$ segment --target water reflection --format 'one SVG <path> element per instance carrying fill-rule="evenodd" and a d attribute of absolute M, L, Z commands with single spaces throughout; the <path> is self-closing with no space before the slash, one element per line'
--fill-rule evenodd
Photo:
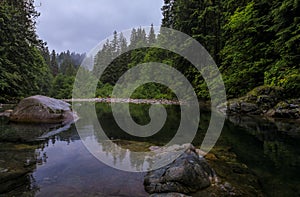
<path fill-rule="evenodd" d="M 273 120 L 265 119 L 260 117 L 238 116 L 232 116 L 228 119 L 236 125 L 245 129 L 250 134 L 256 138 L 260 142 L 262 142 L 263 150 L 264 155 L 270 158 L 274 163 L 274 165 L 279 167 L 287 164 L 291 166 L 300 165 L 300 149 L 298 148 L 298 144 L 300 140 L 300 123 L 296 121 L 292 122 L 289 122 L 281 120 Z"/>
<path fill-rule="evenodd" d="M 8 192 L 15 189 L 16 195 L 20 192 L 22 193 L 26 192 L 30 196 L 34 194 L 38 189 L 34 183 L 35 181 L 31 174 L 36 168 L 36 165 L 46 160 L 43 154 L 42 156 L 38 150 L 41 149 L 45 146 L 44 141 L 51 136 L 68 129 L 71 125 L 43 124 L 17 124 L 9 122 L 8 118 L 4 117 L 0 117 L 0 194 L 3 193 Z"/>
<path fill-rule="evenodd" d="M 116 170 L 100 162 L 89 153 L 81 141 L 73 124 L 69 129 L 50 138 L 48 140 L 35 142 L 34 145 L 24 144 L 1 143 L 0 150 L 1 160 L 5 159 L 8 165 L 8 169 L 16 168 L 14 169 L 22 168 L 27 161 L 26 170 L 22 171 L 18 176 L 10 177 L 14 183 L 11 185 L 4 184 L 7 179 L 1 179 L 0 194 L 4 192 L 8 196 L 60 196 L 64 195 L 71 196 L 145 196 L 147 195 L 143 188 L 143 178 L 144 174 L 140 173 L 128 173 Z M 114 151 L 114 147 L 108 146 L 105 142 L 101 144 L 95 141 L 104 153 L 108 153 L 114 157 L 116 162 L 122 162 L 131 156 L 129 152 L 118 154 L 118 152 Z M 134 166 L 138 168 L 142 163 L 130 163 Z M 92 135 L 85 137 L 97 139 Z M 92 125 L 86 125 L 88 129 Z"/>
<path fill-rule="evenodd" d="M 143 196 L 147 195 L 143 189 L 143 174 L 128 173 L 116 170 L 100 162 L 89 153 L 79 138 L 77 132 L 73 125 L 68 131 L 69 138 L 66 138 L 67 136 L 66 132 L 57 135 L 54 142 L 52 139 L 44 148 L 39 150 L 42 155 L 46 155 L 47 159 L 43 165 L 38 166 L 33 175 L 40 188 L 36 196 L 44 196 L 55 195 L 59 196 L 64 195 L 70 196 L 74 195 L 79 196 Z M 101 150 L 105 152 L 106 148 L 111 155 L 110 147 L 105 146 L 104 144 L 97 144 L 101 146 Z M 114 155 L 116 162 L 122 160 L 122 155 Z M 91 136 L 86 136 L 86 138 L 93 139 L 93 135 Z M 86 127 L 91 128 L 88 124 Z"/>
<path fill-rule="evenodd" d="M 1 141 L 10 142 L 34 142 L 34 141 L 46 139 L 59 133 L 69 129 L 71 125 L 71 124 L 62 125 L 60 124 L 43 124 L 17 123 L 9 122 L 9 119 L 4 117 L 0 117 L 0 130 L 1 128 L 0 137 L 0 143 Z"/>
<path fill-rule="evenodd" d="M 239 156 L 240 161 L 247 164 L 249 168 L 253 170 L 259 177 L 263 186 L 267 196 L 295 196 L 300 195 L 300 179 L 298 175 L 300 174 L 300 151 L 299 147 L 300 139 L 299 130 L 300 126 L 299 122 L 295 121 L 271 120 L 260 117 L 240 116 L 231 116 L 223 131 L 222 140 L 227 141 L 227 144 L 231 144 L 235 153 Z"/>
<path fill-rule="evenodd" d="M 57 127 L 52 130 L 43 125 L 38 129 L 34 127 L 9 124 L 6 119 L 0 118 L 0 194 L 9 191 L 5 196 L 147 196 L 143 186 L 143 173 L 130 173 L 117 170 L 106 165 L 95 158 L 86 148 L 83 144 L 74 125 L 59 133 L 54 132 L 42 141 L 38 137 L 61 128 Z M 237 159 L 247 165 L 259 177 L 264 189 L 266 196 L 299 196 L 300 152 L 299 147 L 300 139 L 297 133 L 300 127 L 295 123 L 265 120 L 242 116 L 244 117 L 229 117 L 230 121 L 226 122 L 217 146 L 230 146 L 232 151 L 237 154 Z M 85 131 L 81 137 L 98 150 L 104 156 L 110 158 L 112 165 L 125 165 L 138 171 L 151 165 L 151 162 L 144 158 L 136 158 L 131 152 L 148 151 L 150 146 L 158 146 L 163 145 L 171 139 L 179 126 L 178 121 L 180 117 L 178 106 L 171 106 L 167 107 L 168 119 L 162 131 L 149 138 L 142 138 L 131 136 L 121 130 L 114 121 L 108 104 L 96 104 L 99 121 L 86 119 L 81 126 Z M 193 143 L 199 147 L 209 123 L 210 113 L 202 111 L 199 131 Z M 139 124 L 146 124 L 149 120 L 147 107 L 132 108 L 132 116 Z M 104 127 L 105 133 L 112 143 L 108 143 L 94 128 L 98 121 Z M 20 140 L 23 136 L 27 140 Z"/>
<path fill-rule="evenodd" d="M 88 149 L 96 158 L 110 166 L 127 171 L 131 171 L 138 172 L 160 167 L 166 162 L 174 160 L 184 149 L 180 149 L 176 147 L 176 151 L 168 152 L 164 151 L 164 154 L 169 154 L 163 157 L 153 152 L 150 152 L 148 148 L 156 142 L 158 142 L 163 145 L 167 144 L 177 133 L 178 125 L 180 122 L 180 113 L 173 110 L 180 110 L 180 107 L 167 107 L 168 118 L 162 129 L 157 133 L 150 137 L 137 137 L 129 134 L 120 129 L 113 116 L 110 108 L 108 104 L 100 103 L 96 105 L 101 106 L 99 111 L 97 120 L 91 120 L 90 118 L 94 108 L 93 104 L 88 103 L 78 108 L 78 112 L 81 118 L 76 124 L 76 126 L 83 142 Z M 149 114 L 148 110 L 151 105 L 131 105 L 131 116 L 140 124 L 147 124 L 149 121 Z M 131 146 L 123 147 L 114 142 L 119 139 L 128 141 L 132 141 Z M 182 136 L 178 139 L 183 142 L 189 142 L 189 140 L 184 138 L 187 136 Z M 116 160 L 117 155 L 122 155 L 122 160 Z M 122 120 L 126 123 L 127 120 Z M 140 144 L 140 149 L 137 149 Z M 119 106 L 121 110 L 122 105 Z"/>

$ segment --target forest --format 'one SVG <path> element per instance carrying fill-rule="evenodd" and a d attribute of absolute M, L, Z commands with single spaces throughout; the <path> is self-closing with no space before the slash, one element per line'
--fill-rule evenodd
<path fill-rule="evenodd" d="M 175 29 L 191 36 L 202 44 L 208 51 L 214 59 L 220 70 L 224 81 L 228 98 L 235 98 L 243 95 L 254 88 L 261 85 L 278 86 L 284 89 L 286 98 L 300 98 L 300 92 L 300 41 L 300 16 L 299 1 L 291 0 L 274 0 L 270 1 L 246 0 L 241 1 L 225 0 L 205 0 L 201 1 L 191 0 L 187 1 L 181 0 L 165 0 L 162 9 L 162 26 Z M 25 97 L 37 94 L 42 94 L 57 98 L 71 98 L 73 85 L 77 70 L 86 55 L 68 51 L 57 53 L 53 50 L 49 52 L 46 41 L 40 40 L 36 32 L 36 20 L 39 15 L 34 6 L 34 0 L 23 0 L 19 1 L 1 0 L 0 7 L 0 102 L 15 102 Z M 153 44 L 163 37 L 155 33 L 153 28 L 148 32 L 141 28 L 132 29 L 130 40 L 115 31 L 113 39 L 107 41 L 95 58 L 95 65 L 104 64 L 108 61 L 114 59 L 110 65 L 104 72 L 99 81 L 97 90 L 95 94 L 96 97 L 110 97 L 113 86 L 121 75 L 137 64 L 147 62 L 161 62 L 172 66 L 184 74 L 194 87 L 196 93 L 200 100 L 208 100 L 209 96 L 205 82 L 198 71 L 186 60 L 173 53 L 156 48 L 143 48 L 136 50 L 130 50 L 134 46 L 138 46 L 144 43 Z M 175 99 L 172 91 L 160 84 L 150 83 L 138 88 L 132 96 L 134 98 L 158 98 Z M 92 72 L 97 73 L 98 65 Z M 124 50 L 129 51 L 123 54 Z"/>

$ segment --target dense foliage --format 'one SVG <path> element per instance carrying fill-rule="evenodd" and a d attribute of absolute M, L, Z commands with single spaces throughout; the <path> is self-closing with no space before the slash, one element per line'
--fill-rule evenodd
<path fill-rule="evenodd" d="M 190 35 L 202 44 L 213 57 L 221 72 L 225 83 L 227 94 L 229 98 L 241 96 L 257 86 L 264 85 L 279 86 L 285 88 L 285 97 L 300 97 L 300 72 L 299 19 L 299 2 L 292 0 L 277 1 L 279 0 L 267 1 L 248 0 L 237 2 L 230 0 L 209 0 L 199 1 L 193 0 L 189 1 L 181 0 L 165 0 L 162 10 L 163 17 L 162 26 L 172 28 Z M 140 63 L 152 61 L 165 63 L 174 67 L 185 75 L 194 87 L 199 98 L 208 100 L 209 96 L 206 85 L 200 73 L 194 69 L 192 65 L 181 57 L 157 48 L 134 50 L 117 58 L 105 72 L 102 78 L 102 82 L 114 85 L 119 77 L 128 69 Z M 107 43 L 99 54 L 96 62 L 99 66 L 103 60 L 110 61 L 122 53 L 121 44 L 125 49 L 127 41 L 123 42 L 122 34 L 118 43 L 117 32 L 113 40 Z M 134 97 L 157 97 L 153 95 L 162 97 L 173 98 L 170 91 L 157 84 L 146 84 L 135 92 Z M 161 43 L 164 36 L 152 34 L 147 36 L 143 29 L 133 29 L 130 41 L 129 48 L 150 41 L 155 43 L 158 38 Z"/>
<path fill-rule="evenodd" d="M 300 97 L 300 68 L 299 63 L 300 45 L 299 47 L 300 31 L 299 24 L 300 16 L 299 1 L 289 0 L 285 0 L 281 1 L 277 0 L 267 1 L 248 0 L 244 1 L 220 0 L 189 1 L 179 0 L 166 0 L 162 9 L 163 13 L 163 26 L 174 28 L 190 35 L 199 41 L 210 53 L 214 58 L 218 65 L 223 75 L 227 91 L 228 97 L 236 97 L 244 94 L 255 87 L 263 84 L 280 86 L 285 88 L 287 97 Z M 197 93 L 201 97 L 207 96 L 203 91 Z M 205 82 L 199 82 L 198 86 Z"/>
<path fill-rule="evenodd" d="M 44 44 L 37 38 L 35 31 L 35 20 L 38 14 L 34 9 L 33 0 L 21 0 L 17 1 L 7 0 L 1 0 L 0 3 L 0 93 L 0 101 L 14 100 L 23 97 L 35 94 L 46 94 L 49 90 L 49 84 L 51 77 L 49 74 L 48 68 L 42 56 L 40 51 Z"/>
<path fill-rule="evenodd" d="M 94 75 L 100 77 L 100 79 L 96 93 L 96 97 L 110 97 L 112 92 L 113 87 L 121 76 L 129 69 L 135 66 L 143 63 L 152 61 L 156 62 L 160 62 L 164 59 L 158 57 L 163 55 L 163 52 L 155 48 L 148 48 L 142 47 L 146 44 L 150 45 L 155 44 L 158 39 L 156 35 L 152 24 L 149 32 L 146 32 L 145 29 L 139 28 L 137 29 L 133 28 L 131 32 L 130 39 L 130 44 L 126 44 L 128 43 L 126 39 L 121 32 L 119 35 L 115 30 L 114 35 L 112 40 L 107 40 L 102 49 L 97 54 L 95 58 L 95 63 L 93 71 Z M 132 98 L 166 98 L 170 99 L 175 98 L 171 91 L 166 87 L 162 85 L 154 83 L 149 83 L 140 87 L 133 93 Z M 146 77 L 141 72 L 139 75 L 133 76 L 136 80 L 141 80 L 141 78 Z M 101 73 L 104 67 L 108 67 Z M 140 49 L 134 49 L 135 47 Z"/>
<path fill-rule="evenodd" d="M 286 97 L 300 97 L 300 65 L 299 27 L 300 16 L 299 1 L 289 0 L 274 0 L 270 1 L 246 0 L 237 2 L 232 0 L 205 0 L 201 1 L 195 0 L 164 0 L 162 11 L 163 17 L 161 26 L 172 28 L 184 32 L 199 41 L 211 54 L 221 71 L 226 87 L 227 94 L 229 98 L 243 95 L 250 90 L 260 85 L 280 86 L 284 88 Z M 58 54 L 54 50 L 50 52 L 43 42 L 38 39 L 35 30 L 35 19 L 39 15 L 35 10 L 33 0 L 0 0 L 0 102 L 6 102 L 19 99 L 34 94 L 43 94 L 58 98 L 71 98 L 76 74 L 81 62 L 85 58 L 85 54 L 70 53 L 69 51 Z M 106 42 L 94 59 L 95 65 L 91 72 L 97 77 L 104 65 L 109 65 L 102 74 L 99 81 L 97 90 L 94 96 L 101 97 L 110 97 L 113 87 L 120 77 L 129 69 L 139 64 L 147 62 L 159 62 L 172 66 L 184 74 L 194 87 L 199 98 L 209 99 L 206 84 L 200 74 L 188 61 L 171 52 L 156 48 L 155 43 L 164 43 L 164 35 L 155 33 L 153 26 L 148 33 L 143 28 L 132 29 L 130 40 L 126 40 L 125 36 L 114 31 L 113 39 Z M 171 99 L 175 97 L 171 90 L 161 84 L 149 83 L 138 88 L 131 97 L 138 98 L 166 98 Z M 134 49 L 146 43 L 154 47 Z M 133 76 L 137 79 L 145 77 L 142 72 L 137 76 Z"/>
<path fill-rule="evenodd" d="M 48 65 L 50 69 L 53 80 L 51 84 L 51 88 L 49 92 L 49 96 L 56 98 L 62 99 L 65 98 L 71 98 L 72 96 L 73 87 L 77 71 L 81 63 L 85 57 L 85 54 L 80 54 L 73 52 L 68 51 L 66 52 L 62 52 L 58 54 L 57 54 L 53 49 L 51 53 L 48 52 L 46 53 L 49 60 L 49 64 Z"/>
<path fill-rule="evenodd" d="M 85 54 L 70 53 L 69 51 L 57 54 L 54 50 L 50 53 L 44 42 L 38 39 L 35 29 L 36 22 L 35 21 L 39 14 L 35 11 L 34 0 L 21 0 L 17 1 L 11 0 L 1 0 L 0 3 L 0 102 L 13 102 L 25 97 L 37 94 L 47 95 L 59 98 L 71 98 L 76 71 L 84 58 Z"/>

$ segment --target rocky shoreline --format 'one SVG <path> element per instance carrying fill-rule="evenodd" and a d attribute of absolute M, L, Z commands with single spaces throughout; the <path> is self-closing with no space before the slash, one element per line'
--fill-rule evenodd
<path fill-rule="evenodd" d="M 62 99 L 63 101 L 68 102 L 93 102 L 112 103 L 125 103 L 144 104 L 156 104 L 173 105 L 181 105 L 186 103 L 175 100 L 159 99 L 140 99 L 122 98 L 89 98 L 87 99 Z"/>
<path fill-rule="evenodd" d="M 285 99 L 285 95 L 283 89 L 279 87 L 265 86 L 261 86 L 256 88 L 251 91 L 245 96 L 240 98 L 228 100 L 227 102 L 222 104 L 217 107 L 218 111 L 224 114 L 229 116 L 234 115 L 257 115 L 269 117 L 273 118 L 288 119 L 300 119 L 300 98 L 296 99 Z"/>

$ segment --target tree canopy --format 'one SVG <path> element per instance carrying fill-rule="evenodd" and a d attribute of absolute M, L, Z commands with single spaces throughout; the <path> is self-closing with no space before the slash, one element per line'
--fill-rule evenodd
<path fill-rule="evenodd" d="M 260 85 L 283 86 L 287 97 L 300 97 L 300 75 L 299 16 L 300 10 L 298 1 L 290 0 L 274 0 L 270 1 L 246 0 L 237 2 L 232 0 L 192 0 L 188 1 L 182 0 L 164 0 L 164 4 L 161 9 L 163 17 L 161 26 L 176 29 L 189 35 L 201 43 L 208 51 L 214 59 L 220 69 L 225 84 L 228 97 L 237 97 Z M 45 43 L 38 38 L 35 31 L 36 19 L 40 14 L 35 11 L 34 0 L 0 0 L 0 101 L 4 102 L 16 100 L 34 94 L 44 94 L 59 98 L 70 98 L 72 94 L 72 89 L 77 71 L 86 55 L 68 51 L 56 53 L 53 49 L 50 53 Z M 201 75 L 187 60 L 171 52 L 156 48 L 155 44 L 164 42 L 164 35 L 154 31 L 153 25 L 148 33 L 142 28 L 133 28 L 128 41 L 122 33 L 113 32 L 113 39 L 106 42 L 94 59 L 95 65 L 92 72 L 96 77 L 104 66 L 110 64 L 102 73 L 95 96 L 105 97 L 110 95 L 112 88 L 120 77 L 129 69 L 139 64 L 147 62 L 161 62 L 172 66 L 184 74 L 194 87 L 199 99 L 210 99 L 206 84 Z M 174 98 L 172 92 L 166 87 L 153 83 L 142 86 L 134 93 L 133 97 L 140 98 Z M 142 47 L 138 49 L 134 49 L 147 43 L 155 47 Z M 141 73 L 136 78 L 145 76 Z"/>
<path fill-rule="evenodd" d="M 49 89 L 48 85 L 50 80 L 49 69 L 40 51 L 44 44 L 38 38 L 35 32 L 35 18 L 39 15 L 35 10 L 33 3 L 33 0 L 20 0 L 20 1 L 4 0 L 0 1 L 0 92 L 1 90 L 0 100 L 4 101 L 13 100 L 34 94 L 46 94 Z"/>

